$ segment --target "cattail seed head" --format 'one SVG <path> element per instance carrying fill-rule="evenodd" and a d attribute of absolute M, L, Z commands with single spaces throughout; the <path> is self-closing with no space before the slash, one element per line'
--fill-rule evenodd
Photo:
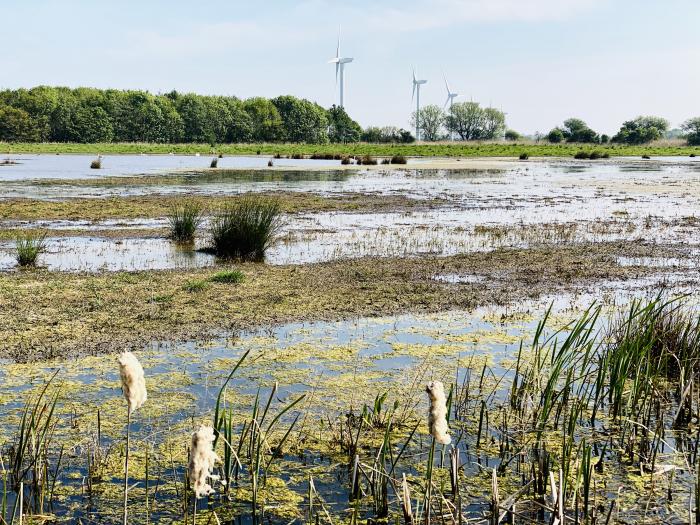
<path fill-rule="evenodd" d="M 430 405 L 429 410 L 429 429 L 430 433 L 438 443 L 445 445 L 450 444 L 451 440 L 449 434 L 449 429 L 446 418 L 447 413 L 446 400 L 444 389 L 442 382 L 436 381 L 432 381 L 427 384 L 426 391 L 428 393 Z"/>
<path fill-rule="evenodd" d="M 208 478 L 217 479 L 217 477 L 211 475 L 211 471 L 219 459 L 218 455 L 214 452 L 213 447 L 215 437 L 213 428 L 209 426 L 203 425 L 192 434 L 192 439 L 190 457 L 188 468 L 188 473 L 190 484 L 197 498 L 205 497 L 215 491 L 208 483 Z"/>
<path fill-rule="evenodd" d="M 128 404 L 130 413 L 141 407 L 147 399 L 147 394 L 143 369 L 137 358 L 130 351 L 125 351 L 118 357 L 123 394 Z"/>

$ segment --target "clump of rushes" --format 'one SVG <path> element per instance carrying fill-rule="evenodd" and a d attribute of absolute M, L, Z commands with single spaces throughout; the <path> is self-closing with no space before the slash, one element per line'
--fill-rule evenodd
<path fill-rule="evenodd" d="M 214 158 L 213 158 L 210 164 L 210 168 L 217 168 L 218 162 L 218 158 L 216 157 Z"/>
<path fill-rule="evenodd" d="M 175 205 L 171 210 L 168 218 L 170 227 L 170 238 L 178 242 L 193 242 L 194 240 L 196 231 L 201 224 L 202 220 L 202 208 L 197 202 L 186 202 L 179 205 Z"/>
<path fill-rule="evenodd" d="M 524 152 L 520 154 L 519 159 L 522 160 L 528 160 L 529 158 L 529 154 L 526 152 Z"/>
<path fill-rule="evenodd" d="M 212 282 L 230 284 L 237 284 L 243 282 L 244 278 L 243 272 L 236 270 L 225 270 L 216 273 L 209 278 L 209 281 Z"/>
<path fill-rule="evenodd" d="M 16 254 L 16 259 L 19 266 L 26 267 L 35 266 L 39 255 L 46 250 L 45 233 L 29 232 L 16 237 L 16 242 L 15 246 Z"/>
<path fill-rule="evenodd" d="M 211 220 L 211 249 L 217 256 L 225 258 L 235 258 L 245 260 L 262 261 L 267 250 L 272 244 L 282 225 L 280 204 L 277 200 L 256 196 L 239 198 L 226 207 Z"/>
<path fill-rule="evenodd" d="M 130 437 L 131 416 L 134 411 L 143 406 L 147 398 L 147 394 L 143 369 L 140 363 L 133 353 L 125 351 L 118 358 L 123 395 L 127 402 L 127 419 L 126 442 L 124 485 L 123 502 L 123 524 L 127 525 L 128 490 L 129 455 Z"/>
<path fill-rule="evenodd" d="M 378 164 L 377 160 L 369 155 L 366 155 L 362 157 L 363 158 L 357 160 L 357 163 L 363 165 L 376 165 Z"/>
<path fill-rule="evenodd" d="M 430 405 L 429 410 L 429 429 L 431 434 L 439 444 L 449 445 L 451 441 L 449 434 L 449 429 L 446 418 L 447 412 L 446 398 L 442 382 L 438 381 L 430 381 L 426 387 L 426 392 L 428 393 Z"/>
<path fill-rule="evenodd" d="M 588 159 L 590 159 L 591 154 L 585 151 L 581 150 L 582 151 L 578 151 L 574 156 L 575 159 L 583 160 Z"/>
<path fill-rule="evenodd" d="M 347 165 L 351 164 L 351 160 L 350 157 L 346 156 L 345 156 L 341 158 L 341 165 Z"/>
<path fill-rule="evenodd" d="M 102 165 L 102 156 L 98 155 L 96 159 L 95 159 L 91 162 L 90 167 L 92 169 L 101 169 Z"/>
<path fill-rule="evenodd" d="M 401 155 L 393 155 L 390 161 L 391 164 L 407 164 L 407 160 L 405 156 Z"/>

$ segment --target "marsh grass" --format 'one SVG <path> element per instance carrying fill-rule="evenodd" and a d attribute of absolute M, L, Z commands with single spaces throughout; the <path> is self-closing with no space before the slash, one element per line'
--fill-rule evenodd
<path fill-rule="evenodd" d="M 209 277 L 208 281 L 217 283 L 234 284 L 238 284 L 244 281 L 245 276 L 242 271 L 236 270 L 222 270 Z"/>
<path fill-rule="evenodd" d="M 279 200 L 256 196 L 247 196 L 236 200 L 218 213 L 211 221 L 211 249 L 218 257 L 257 261 L 264 261 L 265 253 L 274 242 L 276 237 L 283 225 Z"/>
<path fill-rule="evenodd" d="M 42 232 L 27 232 L 16 237 L 15 248 L 15 255 L 18 265 L 22 267 L 27 267 L 36 266 L 38 256 L 46 250 L 46 244 L 45 242 L 46 234 Z"/>
<path fill-rule="evenodd" d="M 176 242 L 188 243 L 194 241 L 197 230 L 201 224 L 202 220 L 202 206 L 196 202 L 189 201 L 173 206 L 170 210 L 168 217 L 170 232 L 169 237 Z"/>

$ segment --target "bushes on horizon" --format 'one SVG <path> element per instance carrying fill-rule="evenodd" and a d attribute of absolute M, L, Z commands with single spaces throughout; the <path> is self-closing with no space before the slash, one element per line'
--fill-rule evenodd
<path fill-rule="evenodd" d="M 587 124 L 583 120 L 576 118 L 571 118 L 564 121 L 563 126 L 552 129 L 547 136 L 547 140 L 551 143 L 559 143 L 563 141 L 571 143 L 597 143 L 599 138 L 596 132 L 589 128 Z"/>
<path fill-rule="evenodd" d="M 686 121 L 682 124 L 681 128 L 685 133 L 685 137 L 689 146 L 700 146 L 700 117 L 696 117 L 690 119 Z"/>
<path fill-rule="evenodd" d="M 415 138 L 409 131 L 392 126 L 386 126 L 384 127 L 369 127 L 364 130 L 360 139 L 364 142 L 373 143 L 400 143 L 405 144 L 415 142 Z"/>
<path fill-rule="evenodd" d="M 481 108 L 478 102 L 460 102 L 452 105 L 445 119 L 445 126 L 448 131 L 456 133 L 463 140 L 492 140 L 501 137 L 505 129 L 505 114 L 500 110 L 493 108 Z"/>
<path fill-rule="evenodd" d="M 551 130 L 546 137 L 548 142 L 555 144 L 561 143 L 564 139 L 564 132 L 558 127 Z"/>
<path fill-rule="evenodd" d="M 645 144 L 652 141 L 662 138 L 669 127 L 669 122 L 661 117 L 647 116 L 640 116 L 633 120 L 624 122 L 618 133 L 612 139 L 613 142 L 635 145 Z"/>
<path fill-rule="evenodd" d="M 505 140 L 510 141 L 516 141 L 521 139 L 522 138 L 520 134 L 516 131 L 511 129 L 507 129 L 505 133 Z"/>

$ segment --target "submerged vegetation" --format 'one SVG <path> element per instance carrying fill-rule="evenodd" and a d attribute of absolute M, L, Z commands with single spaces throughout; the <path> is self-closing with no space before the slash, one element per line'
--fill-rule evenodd
<path fill-rule="evenodd" d="M 72 507 L 83 516 L 118 515 L 121 467 L 130 462 L 127 512 L 131 524 L 181 519 L 191 522 L 224 522 L 239 517 L 272 523 L 303 521 L 322 524 L 384 520 L 390 523 L 541 523 L 695 523 L 700 502 L 696 415 L 700 409 L 697 382 L 700 378 L 700 316 L 686 301 L 657 298 L 616 308 L 606 314 L 600 305 L 592 305 L 571 320 L 558 322 L 551 308 L 534 327 L 534 332 L 508 346 L 516 353 L 492 358 L 477 349 L 457 358 L 453 350 L 424 361 L 414 356 L 408 366 L 383 380 L 353 374 L 345 381 L 343 371 L 356 365 L 346 361 L 323 386 L 279 384 L 275 381 L 251 387 L 248 377 L 270 368 L 272 359 L 243 345 L 216 376 L 219 384 L 205 406 L 198 404 L 194 417 L 181 413 L 179 422 L 160 428 L 181 407 L 167 404 L 165 415 L 147 411 L 170 394 L 160 386 L 161 376 L 155 377 L 144 417 L 153 417 L 153 425 L 132 435 L 132 449 L 121 447 L 124 425 L 110 423 L 109 399 L 101 412 L 76 414 L 60 389 L 61 371 L 34 392 L 18 392 L 26 400 L 2 451 L 2 459 L 12 476 L 5 484 L 3 519 L 8 523 L 51 511 L 60 516 Z M 143 385 L 134 390 L 127 380 L 125 398 L 145 392 L 140 363 L 133 377 Z M 282 372 L 290 373 L 306 353 L 291 358 Z M 146 383 L 156 370 L 145 353 Z M 81 431 L 85 436 L 75 448 L 67 446 Z M 343 388 L 353 392 L 351 398 L 342 398 Z"/>
<path fill-rule="evenodd" d="M 272 245 L 283 224 L 280 204 L 276 199 L 254 196 L 249 196 L 237 200 L 226 206 L 212 218 L 210 227 L 211 245 L 212 250 L 218 257 L 257 261 L 262 261 L 268 248 Z"/>

